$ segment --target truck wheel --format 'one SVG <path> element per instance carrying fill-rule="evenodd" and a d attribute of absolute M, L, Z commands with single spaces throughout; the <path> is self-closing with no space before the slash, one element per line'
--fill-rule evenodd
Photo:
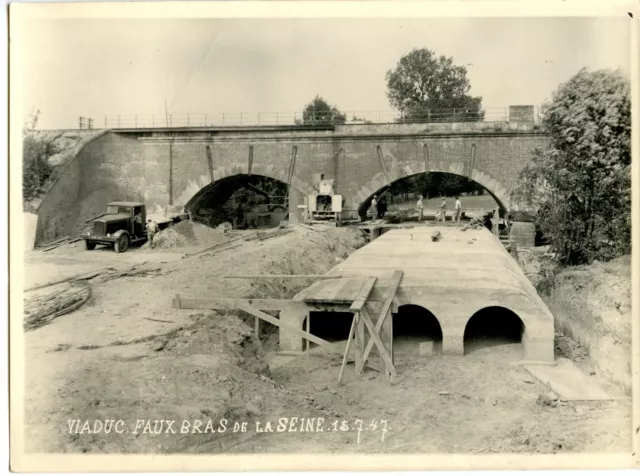
<path fill-rule="evenodd" d="M 92 250 L 94 250 L 96 246 L 96 243 L 86 240 L 85 241 L 85 249 L 89 251 Z"/>
<path fill-rule="evenodd" d="M 120 253 L 126 252 L 129 246 L 129 236 L 126 234 L 124 234 L 119 237 L 117 241 L 115 242 L 114 247 L 115 252 Z"/>

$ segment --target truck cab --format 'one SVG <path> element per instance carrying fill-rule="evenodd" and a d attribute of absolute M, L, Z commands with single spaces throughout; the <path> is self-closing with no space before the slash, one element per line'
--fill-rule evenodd
<path fill-rule="evenodd" d="M 97 244 L 112 245 L 116 252 L 125 252 L 131 243 L 139 242 L 147 240 L 146 223 L 146 208 L 144 203 L 119 201 L 108 203 L 104 213 L 87 221 L 88 226 L 84 230 L 81 235 L 87 250 L 94 250 Z"/>

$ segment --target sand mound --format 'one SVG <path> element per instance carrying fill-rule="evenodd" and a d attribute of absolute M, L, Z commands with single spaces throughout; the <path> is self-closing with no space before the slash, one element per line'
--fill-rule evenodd
<path fill-rule="evenodd" d="M 223 232 L 192 221 L 183 221 L 160 232 L 154 237 L 154 245 L 159 248 L 168 249 L 192 246 L 212 246 L 227 241 L 228 239 Z"/>

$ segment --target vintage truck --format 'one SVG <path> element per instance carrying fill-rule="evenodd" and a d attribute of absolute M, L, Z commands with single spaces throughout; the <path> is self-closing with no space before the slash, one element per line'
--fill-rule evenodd
<path fill-rule="evenodd" d="M 148 218 L 153 219 L 161 230 L 171 225 L 190 218 L 189 213 L 184 211 L 178 211 L 168 212 L 163 215 L 147 215 L 145 204 L 138 202 L 116 201 L 108 204 L 104 213 L 87 221 L 88 226 L 84 230 L 80 237 L 84 240 L 86 250 L 93 250 L 99 244 L 113 246 L 114 250 L 119 253 L 124 252 L 128 249 L 130 244 L 147 241 L 146 223 Z"/>

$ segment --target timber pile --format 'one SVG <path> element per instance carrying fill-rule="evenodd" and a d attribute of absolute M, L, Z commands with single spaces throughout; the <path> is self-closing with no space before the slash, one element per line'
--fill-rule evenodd
<path fill-rule="evenodd" d="M 88 300 L 91 295 L 91 286 L 84 281 L 75 281 L 62 288 L 50 293 L 36 295 L 29 298 L 25 298 L 24 305 L 24 326 L 25 330 L 34 330 L 47 324 L 55 318 L 62 315 L 69 313 L 79 308 Z"/>
<path fill-rule="evenodd" d="M 122 277 L 145 276 L 154 276 L 161 273 L 161 269 L 157 267 L 156 268 L 142 267 L 147 263 L 142 263 L 120 270 L 111 270 L 105 273 L 101 273 L 94 278 L 93 278 L 92 282 L 97 283 L 104 283 L 104 282 Z"/>
<path fill-rule="evenodd" d="M 79 274 L 73 276 L 52 281 L 25 289 L 25 292 L 33 291 L 44 288 L 68 282 L 79 281 L 87 281 L 103 273 L 116 270 L 113 268 L 103 268 L 98 270 L 97 270 Z"/>

